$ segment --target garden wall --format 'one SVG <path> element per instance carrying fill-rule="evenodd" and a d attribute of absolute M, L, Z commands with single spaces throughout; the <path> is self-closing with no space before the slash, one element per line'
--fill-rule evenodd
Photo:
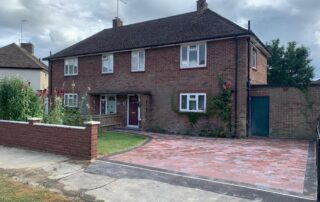
<path fill-rule="evenodd" d="M 39 123 L 40 119 L 30 119 L 29 122 L 4 121 L 0 120 L 0 145 L 6 146 L 19 147 L 30 149 L 43 151 L 85 159 L 93 159 L 97 157 L 97 142 L 99 122 L 86 122 L 84 127 L 77 127 L 43 124 Z"/>
<path fill-rule="evenodd" d="M 263 85 L 252 86 L 251 96 L 265 96 L 269 97 L 270 102 L 269 115 L 269 133 L 270 137 L 300 138 L 307 139 L 312 139 L 314 138 L 317 121 L 320 115 L 320 85 L 311 85 L 308 89 L 308 93 L 304 94 L 300 89 L 293 87 L 278 87 Z"/>

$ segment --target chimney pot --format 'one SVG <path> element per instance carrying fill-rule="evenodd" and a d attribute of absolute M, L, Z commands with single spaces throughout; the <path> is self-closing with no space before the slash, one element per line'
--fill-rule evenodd
<path fill-rule="evenodd" d="M 207 9 L 208 9 L 208 2 L 207 4 L 206 0 L 198 0 L 197 3 L 197 10 L 198 12 L 203 11 Z"/>
<path fill-rule="evenodd" d="M 20 46 L 22 48 L 33 55 L 34 53 L 34 47 L 32 43 L 21 43 Z"/>
<path fill-rule="evenodd" d="M 115 28 L 123 26 L 123 22 L 120 18 L 116 17 L 113 21 L 113 28 Z"/>

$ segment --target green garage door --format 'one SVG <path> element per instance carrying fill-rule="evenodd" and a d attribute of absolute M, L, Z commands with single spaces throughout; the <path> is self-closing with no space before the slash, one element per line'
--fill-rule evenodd
<path fill-rule="evenodd" d="M 253 136 L 257 136 L 268 137 L 269 135 L 269 97 L 251 97 L 251 135 Z"/>

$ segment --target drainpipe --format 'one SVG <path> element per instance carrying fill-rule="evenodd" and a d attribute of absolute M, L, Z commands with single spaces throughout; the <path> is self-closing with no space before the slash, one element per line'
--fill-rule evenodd
<path fill-rule="evenodd" d="M 250 72 L 251 69 L 250 64 L 251 53 L 250 40 L 250 36 L 247 40 L 248 51 L 247 56 L 248 54 L 248 64 L 247 81 L 247 112 L 246 131 L 246 135 L 248 138 L 251 134 L 251 106 L 250 108 L 251 102 L 251 95 L 250 97 L 251 89 Z"/>
<path fill-rule="evenodd" d="M 234 111 L 235 109 L 234 124 L 235 124 L 234 126 L 235 134 L 237 134 L 238 122 L 238 104 L 238 74 L 239 58 L 239 50 L 238 39 L 236 36 L 235 41 L 235 47 L 236 45 L 235 52 L 236 61 L 235 64 L 235 106 Z"/>

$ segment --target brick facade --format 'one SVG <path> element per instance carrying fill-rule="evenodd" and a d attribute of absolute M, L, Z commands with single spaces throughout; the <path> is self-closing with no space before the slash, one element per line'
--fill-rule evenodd
<path fill-rule="evenodd" d="M 268 96 L 270 101 L 269 118 L 269 129 L 270 137 L 300 138 L 314 139 L 316 125 L 320 114 L 320 86 L 314 85 L 309 88 L 309 93 L 310 101 L 314 104 L 311 110 L 307 107 L 306 96 L 299 89 L 292 87 L 283 87 L 261 86 L 253 86 L 251 93 L 252 96 Z"/>
<path fill-rule="evenodd" d="M 31 120 L 30 122 L 20 122 L 0 121 L 0 145 L 18 147 L 48 152 L 90 160 L 97 157 L 97 148 L 98 126 L 96 123 L 86 125 L 86 127 L 75 127 L 61 126 L 42 124 L 38 124 Z"/>
<path fill-rule="evenodd" d="M 117 112 L 123 116 L 123 125 L 126 126 L 127 122 L 127 104 L 126 95 L 121 95 L 125 92 L 149 92 L 147 93 L 141 93 L 141 122 L 140 126 L 145 129 L 152 127 L 160 127 L 168 131 L 178 133 L 184 133 L 190 129 L 190 124 L 187 116 L 176 114 L 172 109 L 172 98 L 177 106 L 179 104 L 179 93 L 207 93 L 207 98 L 212 95 L 216 95 L 220 91 L 218 83 L 218 77 L 219 75 L 235 84 L 236 66 L 236 39 L 221 40 L 213 41 L 207 43 L 207 65 L 205 68 L 185 69 L 180 69 L 180 46 L 176 46 L 146 49 L 145 72 L 131 73 L 131 51 L 114 53 L 114 73 L 106 75 L 101 73 L 101 65 L 102 67 L 101 55 L 83 56 L 78 58 L 78 64 L 79 72 L 78 76 L 64 77 L 64 59 L 50 61 L 52 72 L 51 77 L 52 81 L 51 85 L 52 89 L 59 89 L 63 88 L 66 93 L 74 92 L 79 94 L 80 98 L 86 94 L 90 94 L 90 101 L 95 114 L 99 113 L 99 93 L 115 92 L 118 95 Z M 238 38 L 238 88 L 236 92 L 238 99 L 235 103 L 236 94 L 233 100 L 233 107 L 232 114 L 233 126 L 237 128 L 237 133 L 243 136 L 246 136 L 247 118 L 247 92 L 248 70 L 248 38 Z M 257 72 L 251 74 L 251 80 L 263 83 L 265 79 L 262 74 L 266 73 L 266 60 L 259 56 Z M 220 126 L 221 122 L 213 118 L 208 121 L 204 120 L 200 120 L 199 124 L 200 128 L 208 123 L 212 125 Z M 237 102 L 237 113 L 235 113 L 235 106 Z M 73 82 L 76 85 L 72 87 Z"/>

